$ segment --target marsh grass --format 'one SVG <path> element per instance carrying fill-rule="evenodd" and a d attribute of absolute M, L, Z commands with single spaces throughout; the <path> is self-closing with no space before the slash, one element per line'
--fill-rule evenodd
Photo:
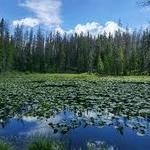
<path fill-rule="evenodd" d="M 32 143 L 29 143 L 27 150 L 64 150 L 66 149 L 63 143 L 60 142 L 52 139 L 48 137 L 46 138 L 40 137 L 36 137 L 30 142 Z"/>
<path fill-rule="evenodd" d="M 13 149 L 10 144 L 7 143 L 1 140 L 0 141 L 0 150 L 13 150 Z"/>
<path fill-rule="evenodd" d="M 82 73 L 78 74 L 68 73 L 35 73 L 25 72 L 27 73 L 15 72 L 5 72 L 0 74 L 0 81 L 11 79 L 15 79 L 18 78 L 23 80 L 24 79 L 32 79 L 41 80 L 39 79 L 46 80 L 58 80 L 73 79 L 90 80 L 103 81 L 107 81 L 130 82 L 150 82 L 150 76 L 146 75 L 139 75 L 121 76 L 101 75 L 94 73 Z"/>

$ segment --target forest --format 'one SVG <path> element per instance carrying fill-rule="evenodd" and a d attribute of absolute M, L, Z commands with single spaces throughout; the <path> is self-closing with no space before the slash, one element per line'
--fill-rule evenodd
<path fill-rule="evenodd" d="M 27 30 L 24 26 L 18 26 L 12 31 L 9 26 L 8 22 L 2 18 L 0 22 L 0 71 L 1 73 L 9 71 L 29 72 L 48 73 L 82 73 L 87 72 L 96 73 L 104 75 L 150 75 L 150 29 L 148 28 L 144 30 L 135 30 L 131 32 L 127 26 L 125 33 L 120 30 L 116 31 L 114 35 L 104 33 L 94 37 L 90 33 L 84 34 L 78 34 L 66 35 L 68 34 L 61 35 L 58 31 L 57 33 L 51 32 L 44 32 L 40 26 L 35 32 L 32 28 Z M 118 25 L 122 26 L 121 23 Z"/>

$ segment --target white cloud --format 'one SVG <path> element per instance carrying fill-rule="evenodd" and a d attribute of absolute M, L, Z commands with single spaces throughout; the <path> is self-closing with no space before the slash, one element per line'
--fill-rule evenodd
<path fill-rule="evenodd" d="M 125 32 L 126 30 L 122 27 L 120 27 L 117 23 L 112 21 L 108 21 L 103 28 L 101 32 L 101 33 L 105 33 L 104 32 L 108 35 L 110 32 L 113 36 L 114 35 L 116 31 L 120 30 L 121 32 Z"/>
<path fill-rule="evenodd" d="M 59 26 L 57 27 L 56 27 L 54 32 L 57 33 L 58 32 L 62 35 L 66 34 L 65 33 L 65 31 Z"/>
<path fill-rule="evenodd" d="M 14 27 L 15 26 L 19 25 L 23 25 L 31 27 L 33 27 L 39 24 L 39 20 L 34 18 L 23 18 L 25 19 L 15 20 L 13 22 Z"/>
<path fill-rule="evenodd" d="M 60 14 L 61 4 L 62 6 L 61 0 L 24 0 L 24 2 L 20 3 L 19 4 L 20 7 L 22 7 L 26 8 L 32 12 L 34 17 L 32 19 L 27 17 L 26 20 L 27 21 L 31 20 L 29 21 L 35 24 L 33 25 L 37 25 L 37 21 L 39 25 L 40 24 L 41 24 L 49 26 L 58 25 L 62 23 L 61 17 Z M 21 20 L 17 20 L 13 22 L 20 22 L 18 23 L 22 22 L 25 24 L 23 25 L 28 25 L 25 21 L 24 23 L 22 18 Z"/>
<path fill-rule="evenodd" d="M 61 33 L 65 33 L 66 32 L 68 34 L 72 34 L 76 33 L 79 34 L 83 33 L 83 35 L 85 35 L 89 32 L 92 36 L 97 36 L 98 34 L 102 34 L 106 33 L 106 35 L 109 35 L 110 32 L 113 36 L 114 35 L 116 31 L 121 30 L 119 31 L 124 32 L 127 30 L 125 29 L 124 28 L 119 26 L 116 22 L 111 21 L 107 21 L 109 22 L 106 22 L 104 26 L 97 22 L 89 22 L 85 24 L 79 24 L 74 27 L 76 28 L 66 31 L 61 28 Z"/>
<path fill-rule="evenodd" d="M 93 35 L 97 33 L 97 31 L 101 30 L 103 28 L 99 23 L 95 22 L 90 22 L 92 23 L 87 23 L 84 25 L 79 24 L 75 27 L 74 32 L 78 34 L 83 33 L 83 34 L 87 34 L 88 32 Z"/>
<path fill-rule="evenodd" d="M 62 2 L 62 0 L 21 0 L 21 3 L 19 3 L 19 6 L 25 8 L 26 8 L 32 12 L 32 16 L 34 17 L 27 17 L 19 20 L 15 20 L 13 21 L 13 25 L 16 26 L 17 24 L 22 25 L 33 27 L 38 25 L 40 24 L 48 26 L 52 28 L 56 28 L 54 30 L 54 32 L 59 32 L 63 35 L 65 33 L 69 34 L 73 34 L 75 33 L 79 34 L 83 33 L 84 35 L 88 33 L 89 32 L 92 36 L 96 36 L 99 34 L 103 34 L 105 31 L 108 36 L 109 33 L 113 34 L 116 32 L 114 31 L 120 30 L 125 33 L 125 29 L 119 26 L 116 22 L 110 21 L 106 22 L 106 24 L 104 25 L 99 24 L 101 23 L 95 22 L 89 22 L 85 24 L 78 24 L 72 29 L 66 31 L 60 27 L 60 25 L 62 22 L 60 13 Z"/>
<path fill-rule="evenodd" d="M 149 29 L 150 31 L 150 23 L 146 23 L 148 24 L 143 24 L 142 27 L 143 30 Z"/>

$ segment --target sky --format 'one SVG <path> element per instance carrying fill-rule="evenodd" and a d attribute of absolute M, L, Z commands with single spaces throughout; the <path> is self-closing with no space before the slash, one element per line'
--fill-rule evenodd
<path fill-rule="evenodd" d="M 58 31 L 63 34 L 64 32 L 71 33 L 75 32 L 79 33 L 84 32 L 82 33 L 90 32 L 95 35 L 100 32 L 109 32 L 113 33 L 115 30 L 119 29 L 123 31 L 125 30 L 125 26 L 128 26 L 130 30 L 138 29 L 148 26 L 148 22 L 150 21 L 150 8 L 143 8 L 137 4 L 137 0 L 0 0 L 0 18 L 4 18 L 8 20 L 11 27 L 15 27 L 17 24 L 22 25 L 29 27 L 36 27 L 40 25 L 49 30 L 53 30 Z M 123 27 L 118 25 L 118 20 L 121 20 Z"/>

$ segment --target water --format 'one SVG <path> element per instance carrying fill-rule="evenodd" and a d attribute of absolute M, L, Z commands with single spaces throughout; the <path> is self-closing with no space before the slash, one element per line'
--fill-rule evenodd
<path fill-rule="evenodd" d="M 28 80 L 24 79 L 20 82 L 16 81 L 11 81 L 4 83 L 2 83 L 0 92 L 2 99 L 0 110 L 0 138 L 5 140 L 13 144 L 17 150 L 23 150 L 31 140 L 32 136 L 51 136 L 59 140 L 67 142 L 69 149 L 77 149 L 82 148 L 83 150 L 87 148 L 87 145 L 91 147 L 103 148 L 109 150 L 150 150 L 150 96 L 150 84 L 144 84 L 105 81 L 83 80 L 62 80 L 64 81 L 48 80 L 43 82 Z M 9 119 L 4 119 L 5 118 L 15 116 L 16 117 Z M 18 117 L 20 116 L 32 116 L 30 117 Z M 5 120 L 4 123 L 1 119 Z M 37 117 L 31 117 L 33 116 L 39 116 Z"/>
<path fill-rule="evenodd" d="M 20 118 L 16 117 L 8 120 L 4 123 L 1 124 L 0 129 L 0 138 L 8 141 L 15 145 L 15 148 L 19 150 L 20 149 L 24 149 L 30 140 L 29 139 L 36 135 L 49 136 L 50 134 L 53 138 L 57 138 L 63 141 L 67 141 L 69 148 L 67 149 L 80 149 L 78 148 L 86 149 L 87 145 L 93 145 L 96 147 L 104 147 L 111 150 L 150 150 L 150 122 L 146 118 L 138 117 L 131 117 L 129 118 L 125 116 L 123 117 L 115 116 L 109 113 L 105 113 L 97 114 L 97 112 L 92 111 L 88 111 L 82 112 L 82 115 L 78 116 L 74 113 L 66 110 L 48 119 L 39 119 L 35 117 L 24 117 Z M 66 125 L 68 130 L 65 133 L 63 130 Z M 57 129 L 55 133 L 54 132 L 55 129 Z M 74 122 L 74 127 L 73 125 Z"/>

